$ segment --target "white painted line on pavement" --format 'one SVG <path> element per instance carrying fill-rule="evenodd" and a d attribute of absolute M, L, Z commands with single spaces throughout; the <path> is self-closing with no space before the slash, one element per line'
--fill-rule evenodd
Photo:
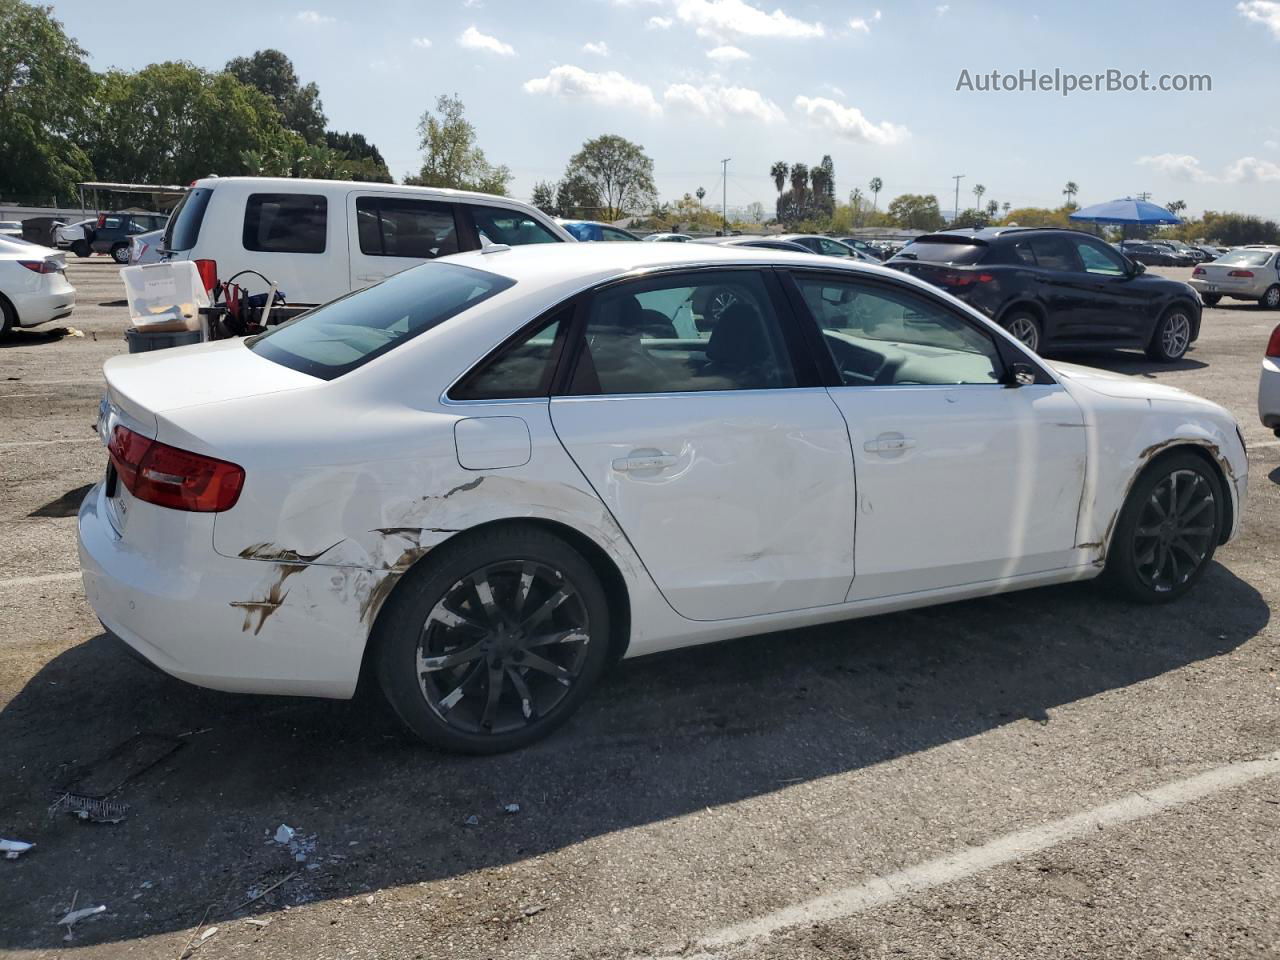
<path fill-rule="evenodd" d="M 1267 441 L 1252 443 L 1248 445 L 1248 449 L 1280 447 L 1280 440 L 1275 440 L 1273 441 Z"/>
<path fill-rule="evenodd" d="M 1001 836 L 983 845 L 963 850 L 720 929 L 702 937 L 695 946 L 699 952 L 679 955 L 681 960 L 715 960 L 726 951 L 792 928 L 813 926 L 865 912 L 942 885 L 954 882 L 1038 853 L 1068 841 L 1096 835 L 1099 830 L 1133 822 L 1264 777 L 1280 775 L 1280 752 L 1262 758 L 1228 764 L 1191 777 L 1130 795 L 1119 800 L 1056 821 Z"/>
<path fill-rule="evenodd" d="M 0 448 L 5 448 L 27 446 L 59 444 L 81 444 L 88 443 L 101 444 L 101 439 L 95 436 L 80 438 L 60 438 L 40 440 L 10 441 L 0 442 Z"/>
<path fill-rule="evenodd" d="M 0 588 L 32 586 L 47 583 L 82 579 L 80 571 L 56 573 L 41 575 L 0 579 Z"/>

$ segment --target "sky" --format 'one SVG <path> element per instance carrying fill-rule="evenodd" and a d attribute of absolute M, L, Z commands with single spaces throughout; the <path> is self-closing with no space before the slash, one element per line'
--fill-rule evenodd
<path fill-rule="evenodd" d="M 705 187 L 708 204 L 726 194 L 730 209 L 758 201 L 772 212 L 776 191 L 768 171 L 774 161 L 816 163 L 828 152 L 834 161 L 838 197 L 881 177 L 881 206 L 900 193 L 935 193 L 945 211 L 953 207 L 956 174 L 962 174 L 960 207 L 972 206 L 974 185 L 986 186 L 982 200 L 1021 206 L 1058 206 L 1067 180 L 1079 184 L 1079 204 L 1149 193 L 1156 202 L 1184 200 L 1191 215 L 1209 209 L 1280 215 L 1280 0 L 1078 0 L 1070 4 L 990 2 L 986 0 L 835 2 L 804 0 L 369 0 L 222 0 L 217 5 L 173 0 L 145 14 L 96 0 L 54 1 L 55 14 L 88 52 L 91 67 L 133 69 L 164 59 L 184 59 L 211 70 L 259 48 L 276 47 L 291 57 L 302 80 L 317 82 L 330 128 L 360 132 L 379 147 L 397 180 L 420 166 L 417 120 L 441 93 L 458 93 L 488 158 L 513 170 L 512 195 L 527 198 L 537 180 L 556 180 L 584 140 L 610 132 L 640 143 L 655 163 L 655 181 L 665 201 Z M 1125 91 L 983 90 L 985 76 L 1041 73 L 1135 75 L 1211 78 L 1209 91 Z"/>

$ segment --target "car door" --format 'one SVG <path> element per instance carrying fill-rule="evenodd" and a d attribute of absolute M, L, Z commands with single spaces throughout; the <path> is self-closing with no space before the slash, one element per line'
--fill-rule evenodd
<path fill-rule="evenodd" d="M 861 600 L 992 581 L 1066 567 L 1075 562 L 1076 520 L 1085 478 L 1087 444 L 1082 412 L 1070 395 L 1039 365 L 979 322 L 926 292 L 888 281 L 793 270 L 793 292 L 817 328 L 816 336 L 832 363 L 830 394 L 845 417 L 852 443 L 858 496 L 855 576 L 848 599 Z M 1033 383 L 1009 387 L 1004 350 L 1036 372 Z"/>
<path fill-rule="evenodd" d="M 1083 323 L 1090 337 L 1100 340 L 1125 340 L 1134 341 L 1143 339 L 1154 317 L 1149 315 L 1151 298 L 1144 285 L 1134 282 L 1136 276 L 1121 257 L 1104 243 L 1081 235 L 1070 240 L 1089 279 L 1092 295 L 1083 306 Z"/>
<path fill-rule="evenodd" d="M 1053 339 L 1072 340 L 1087 338 L 1094 319 L 1090 312 L 1093 282 L 1084 269 L 1070 240 L 1062 234 L 1046 233 L 1027 237 L 1027 243 L 1034 254 L 1037 263 L 1036 280 L 1042 301 L 1048 310 L 1045 334 Z"/>
<path fill-rule="evenodd" d="M 425 261 L 458 252 L 462 247 L 454 204 L 391 193 L 352 192 L 348 194 L 347 205 L 350 286 L 353 290 L 365 287 Z"/>
<path fill-rule="evenodd" d="M 840 413 L 816 378 L 813 363 L 771 271 L 754 268 L 670 272 L 613 284 L 591 294 L 581 307 L 571 348 L 572 374 L 565 389 L 551 400 L 551 418 L 563 445 L 613 515 L 669 603 L 682 616 L 700 621 L 737 618 L 841 603 L 853 577 L 854 474 L 847 431 Z"/>

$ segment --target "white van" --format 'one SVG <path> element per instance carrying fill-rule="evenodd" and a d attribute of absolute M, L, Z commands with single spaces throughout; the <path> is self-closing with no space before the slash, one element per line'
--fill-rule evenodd
<path fill-rule="evenodd" d="M 196 181 L 169 219 L 162 245 L 170 259 L 196 260 L 206 281 L 228 281 L 243 270 L 255 271 L 277 286 L 292 304 L 323 303 L 433 258 L 482 247 L 486 243 L 513 245 L 548 242 L 575 242 L 571 235 L 535 207 L 504 197 L 445 189 L 345 181 L 255 177 L 207 178 Z M 248 273 L 235 281 L 253 293 L 266 292 L 267 282 Z"/>

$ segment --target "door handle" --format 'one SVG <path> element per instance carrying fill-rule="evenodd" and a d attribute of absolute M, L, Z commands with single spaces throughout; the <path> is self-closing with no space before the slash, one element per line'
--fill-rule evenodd
<path fill-rule="evenodd" d="M 356 279 L 363 281 L 374 281 L 386 279 L 386 273 L 371 273 L 367 274 L 358 275 Z"/>
<path fill-rule="evenodd" d="M 614 459 L 612 463 L 612 470 L 619 472 L 629 472 L 664 469 L 675 465 L 678 460 L 677 456 L 665 454 L 658 454 L 654 455 L 640 455 Z"/>
<path fill-rule="evenodd" d="M 876 438 L 864 443 L 864 451 L 878 453 L 896 453 L 915 448 L 915 441 L 900 434 L 882 434 Z"/>

